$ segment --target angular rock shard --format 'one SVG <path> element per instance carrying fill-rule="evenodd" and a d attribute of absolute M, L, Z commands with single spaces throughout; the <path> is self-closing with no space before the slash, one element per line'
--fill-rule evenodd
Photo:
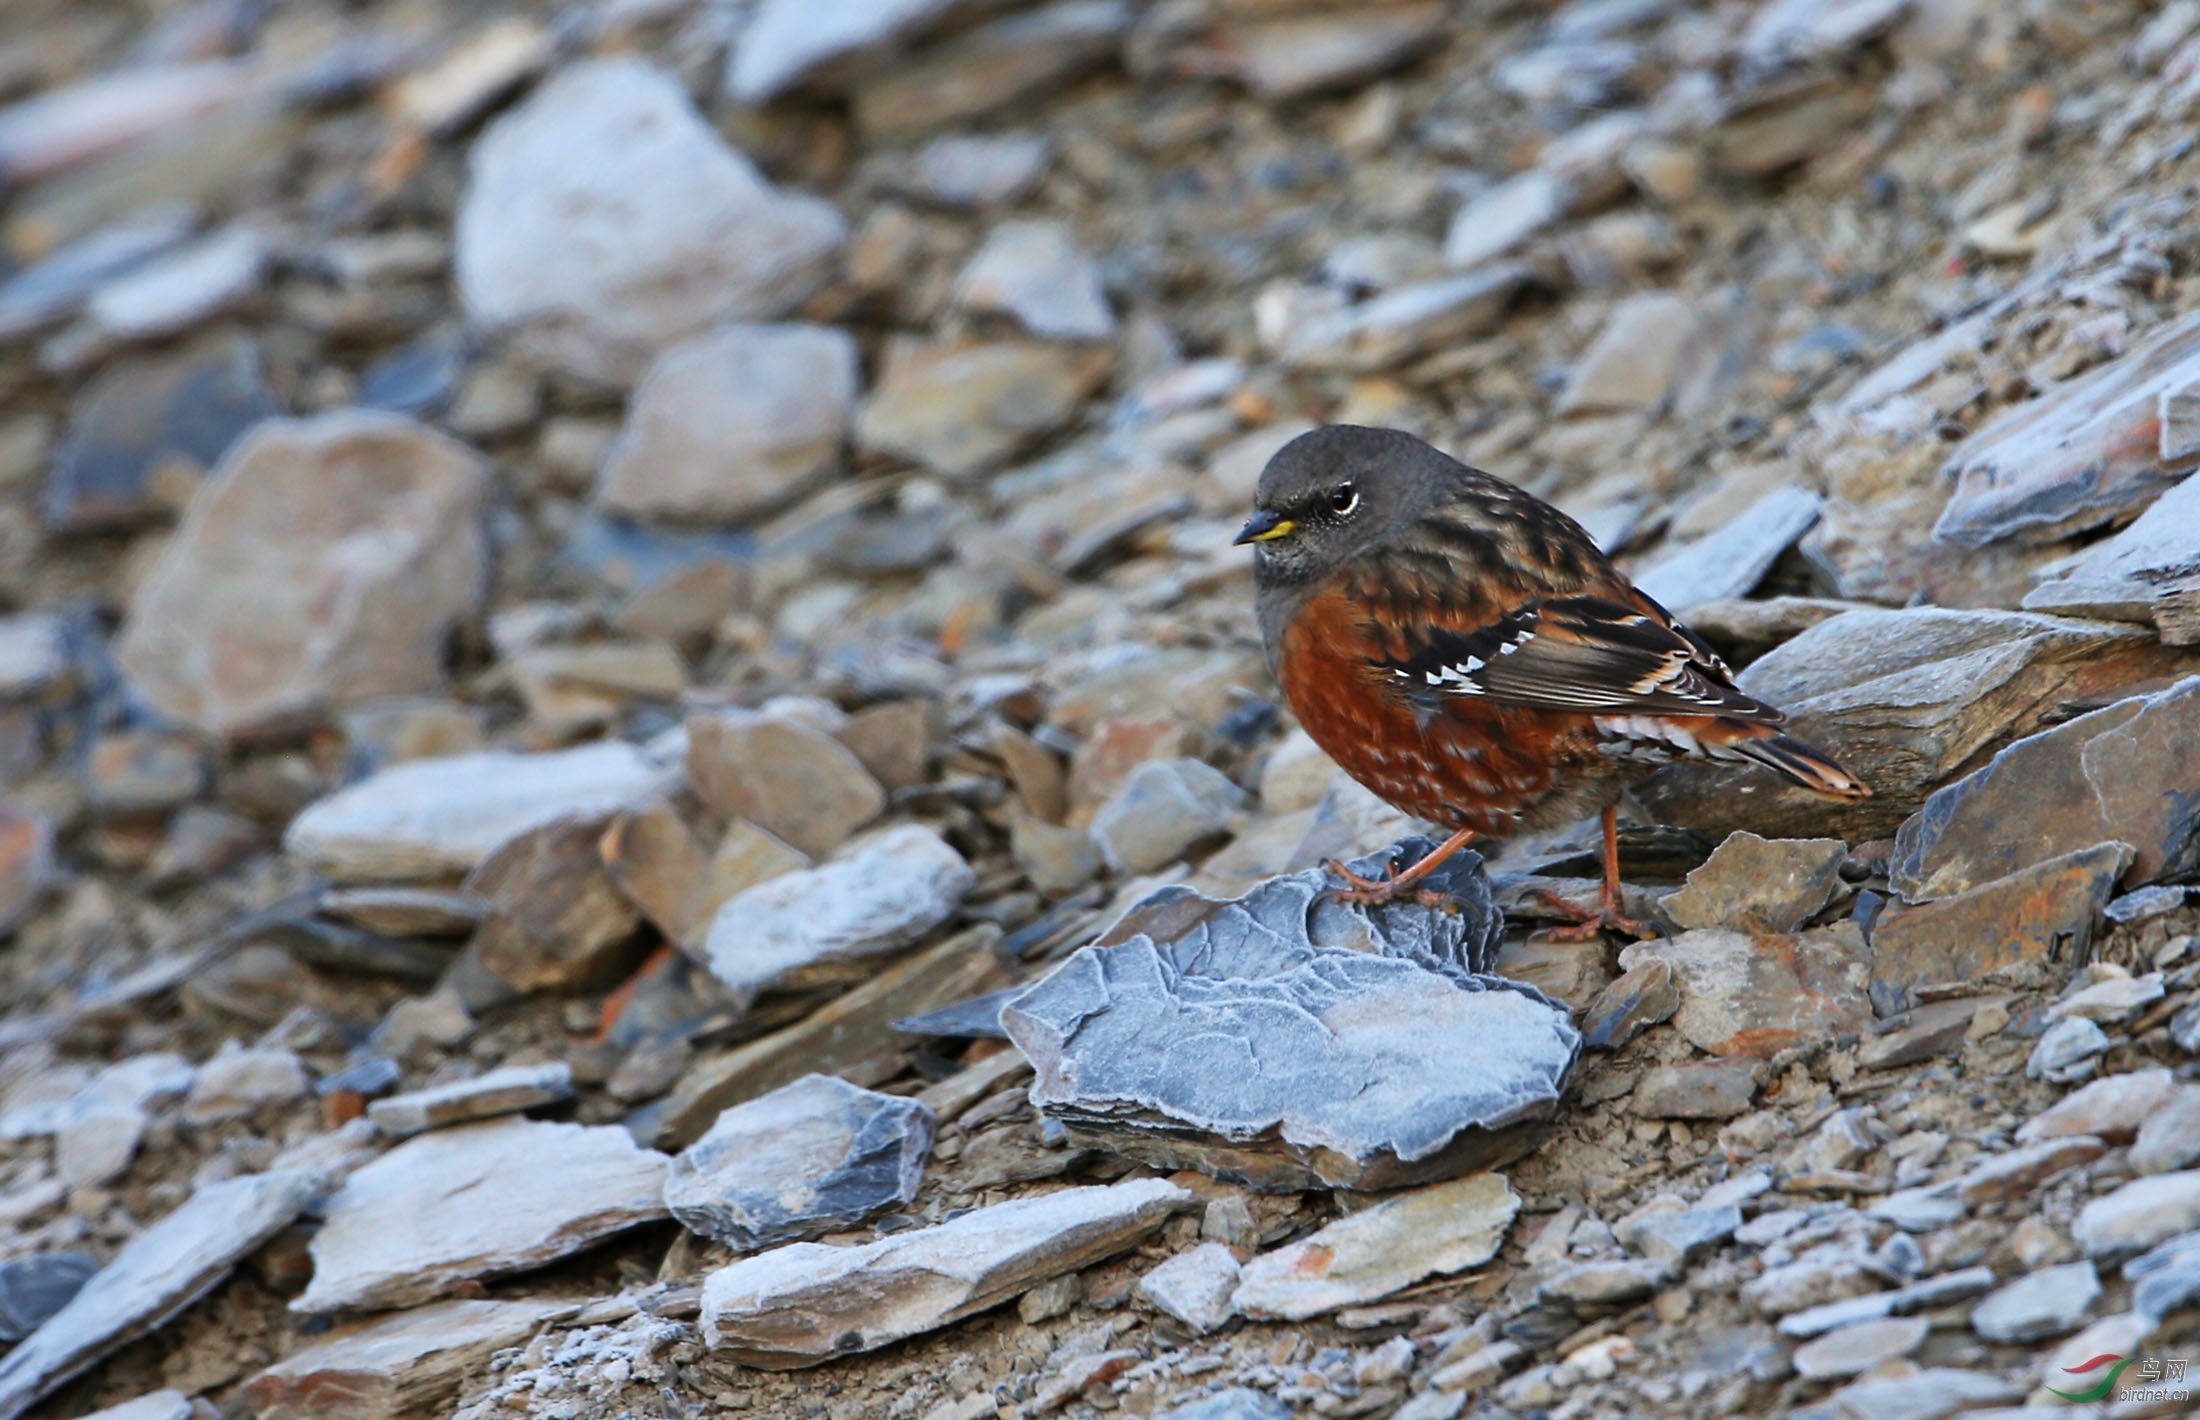
<path fill-rule="evenodd" d="M 480 1370 L 496 1350 L 524 1341 L 544 1319 L 563 1309 L 556 1304 L 468 1300 L 442 1303 L 399 1313 L 299 1351 L 261 1372 L 245 1385 L 242 1395 L 258 1420 L 395 1420 L 399 1417 L 447 1412 L 463 1380 Z"/>
<path fill-rule="evenodd" d="M 1435 1274 L 1449 1274 L 1482 1264 L 1495 1255 L 1520 1207 L 1520 1200 L 1501 1175 L 1482 1173 L 1414 1190 L 1347 1216 L 1299 1241 L 1260 1256 L 1245 1265 L 1234 1300 L 1237 1309 L 1253 1317 L 1301 1320 L 1335 1309 L 1375 1301 Z"/>
<path fill-rule="evenodd" d="M 240 1178 L 200 1189 L 187 1202 L 131 1240 L 57 1313 L 0 1361 L 0 1420 L 15 1420 L 47 1393 L 123 1343 L 152 1331 L 215 1286 L 237 1261 L 297 1218 L 322 1186 L 318 1175 L 304 1169 L 288 1169 Z"/>
<path fill-rule="evenodd" d="M 1429 881 L 1460 901 L 1457 913 L 1400 902 L 1369 910 L 1328 900 L 1333 881 L 1318 869 L 1271 880 L 1238 899 L 1220 902 L 1179 888 L 1159 893 L 1001 1012 L 1002 1025 L 1036 1068 L 1033 1102 L 1077 1138 L 1161 1167 L 1192 1167 L 1266 1188 L 1383 1188 L 1454 1177 L 1518 1153 L 1528 1125 L 1551 1114 L 1580 1044 L 1566 1012 L 1532 989 L 1485 974 L 1500 925 L 1478 860 L 1463 852 Z M 1393 855 L 1409 861 L 1429 843 L 1417 838 L 1356 864 L 1358 872 L 1379 873 Z"/>
<path fill-rule="evenodd" d="M 690 1229 L 744 1251 L 805 1239 L 859 1222 L 882 1208 L 913 1201 L 921 1184 L 935 1129 L 931 1112 L 916 1100 L 877 1093 L 826 1075 L 813 1074 L 723 1113 L 709 1132 L 674 1159 L 666 1177 L 665 1200 L 675 1218 Z"/>
<path fill-rule="evenodd" d="M 1101 1187 L 1075 1188 L 978 1209 L 941 1224 L 894 1235 L 859 1248 L 797 1243 L 749 1258 L 711 1274 L 704 1285 L 702 1328 L 707 1343 L 742 1363 L 769 1369 L 792 1369 L 871 1349 L 941 1326 L 1010 1299 L 1051 1277 L 1076 1270 L 1133 1246 L 1193 1199 L 1189 1191 L 1164 1179 L 1145 1179 Z"/>

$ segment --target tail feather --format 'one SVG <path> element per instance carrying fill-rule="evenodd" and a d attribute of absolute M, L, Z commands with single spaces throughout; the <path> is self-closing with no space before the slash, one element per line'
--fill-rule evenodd
<path fill-rule="evenodd" d="M 1785 734 L 1774 733 L 1766 736 L 1736 739 L 1728 745 L 1734 752 L 1772 769 L 1798 785 L 1826 797 L 1848 801 L 1859 801 L 1871 796 L 1871 789 L 1825 752 Z"/>

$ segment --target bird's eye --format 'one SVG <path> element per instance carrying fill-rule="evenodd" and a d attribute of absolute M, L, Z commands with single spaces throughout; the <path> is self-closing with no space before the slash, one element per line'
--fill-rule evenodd
<path fill-rule="evenodd" d="M 1329 495 L 1329 505 L 1333 512 L 1339 515 L 1347 515 L 1355 510 L 1359 502 L 1359 494 L 1355 485 L 1348 482 L 1337 486 Z"/>

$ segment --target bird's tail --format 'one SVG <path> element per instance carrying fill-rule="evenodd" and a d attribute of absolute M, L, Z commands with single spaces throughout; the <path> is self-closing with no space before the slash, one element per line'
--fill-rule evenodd
<path fill-rule="evenodd" d="M 1871 797 L 1871 789 L 1825 752 L 1785 734 L 1775 732 L 1761 737 L 1740 738 L 1731 742 L 1730 747 L 1734 752 L 1774 770 L 1789 780 L 1822 796 L 1852 802 Z"/>

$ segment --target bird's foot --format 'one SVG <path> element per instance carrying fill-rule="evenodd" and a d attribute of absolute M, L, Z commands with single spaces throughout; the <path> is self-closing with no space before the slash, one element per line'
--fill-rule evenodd
<path fill-rule="evenodd" d="M 1453 912 L 1458 911 L 1458 901 L 1448 894 L 1414 886 L 1415 878 L 1398 874 L 1394 864 L 1391 876 L 1381 879 L 1370 879 L 1352 871 L 1340 860 L 1331 859 L 1324 863 L 1325 869 L 1348 883 L 1345 888 L 1332 890 L 1330 896 L 1335 902 L 1362 905 L 1378 905 L 1404 899 L 1435 910 Z"/>
<path fill-rule="evenodd" d="M 1664 935 L 1656 925 L 1624 916 L 1617 901 L 1604 901 L 1594 908 L 1582 908 L 1547 890 L 1536 893 L 1541 900 L 1570 919 L 1569 924 L 1544 929 L 1549 936 L 1558 940 L 1586 940 L 1607 930 L 1642 940 Z"/>

